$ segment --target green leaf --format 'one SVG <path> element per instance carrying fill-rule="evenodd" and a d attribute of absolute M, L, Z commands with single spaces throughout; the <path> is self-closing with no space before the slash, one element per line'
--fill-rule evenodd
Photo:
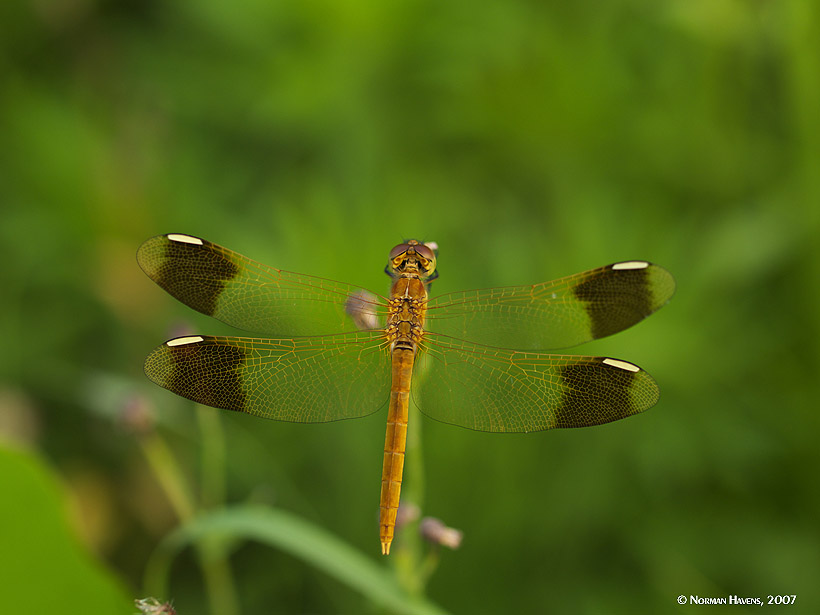
<path fill-rule="evenodd" d="M 0 520 L 2 552 L 0 559 L 0 593 L 3 613 L 118 614 L 134 613 L 133 603 L 113 577 L 83 549 L 67 523 L 62 493 L 54 474 L 36 457 L 28 453 L 0 448 L 0 484 L 3 492 L 0 501 Z"/>
<path fill-rule="evenodd" d="M 399 586 L 391 572 L 360 552 L 324 530 L 282 510 L 254 506 L 227 509 L 199 516 L 167 537 L 150 562 L 146 575 L 146 588 L 151 595 L 166 596 L 165 584 L 172 560 L 181 549 L 193 543 L 220 539 L 226 542 L 238 539 L 255 540 L 300 558 L 366 596 L 375 603 L 396 613 L 411 615 L 443 615 L 447 613 L 436 605 L 419 597 L 410 596 Z"/>

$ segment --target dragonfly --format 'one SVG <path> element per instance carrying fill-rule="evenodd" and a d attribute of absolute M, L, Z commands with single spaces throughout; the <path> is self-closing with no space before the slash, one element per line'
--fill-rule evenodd
<path fill-rule="evenodd" d="M 265 338 L 192 335 L 171 339 L 152 351 L 145 360 L 144 371 L 153 382 L 183 397 L 205 405 L 281 421 L 316 423 L 364 417 L 388 406 L 380 496 L 379 530 L 382 554 L 389 554 L 399 504 L 411 394 L 421 412 L 434 420 L 482 432 L 528 432 L 599 425 L 641 413 L 657 403 L 660 391 L 652 377 L 634 363 L 615 358 L 546 353 L 610 335 L 632 326 L 667 303 L 676 289 L 672 275 L 660 266 L 641 260 L 619 262 L 552 281 L 535 284 L 453 292 L 429 298 L 430 285 L 438 276 L 436 243 L 408 240 L 391 249 L 385 270 L 392 280 L 388 295 L 379 295 L 349 284 L 269 267 L 209 241 L 186 234 L 165 234 L 148 239 L 138 250 L 138 264 L 153 281 L 185 305 L 240 329 L 270 336 Z M 355 249 L 343 257 L 358 265 Z"/>

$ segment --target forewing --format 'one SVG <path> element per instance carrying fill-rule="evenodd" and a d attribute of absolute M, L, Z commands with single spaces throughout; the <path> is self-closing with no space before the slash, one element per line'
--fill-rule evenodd
<path fill-rule="evenodd" d="M 432 334 L 425 338 L 424 349 L 415 378 L 414 399 L 423 413 L 432 418 L 447 423 L 485 432 L 526 432 L 560 428 L 591 426 L 618 420 L 641 412 L 656 404 L 660 392 L 652 377 L 632 363 L 604 357 L 558 355 L 508 350 L 476 345 L 452 338 Z"/>
<path fill-rule="evenodd" d="M 378 332 L 357 332 L 348 334 L 287 339 L 260 339 L 241 337 L 216 337 L 194 336 L 170 340 L 150 353 L 145 362 L 145 372 L 151 380 L 172 392 L 202 404 L 277 420 L 305 423 L 318 423 L 365 416 L 378 410 L 388 401 L 390 388 L 390 361 L 383 334 Z"/>
<path fill-rule="evenodd" d="M 667 303 L 674 292 L 675 284 L 671 274 L 660 266 L 643 261 L 629 261 L 606 266 L 553 281 L 527 286 L 505 287 L 450 293 L 433 298 L 428 305 L 426 328 L 433 332 L 492 346 L 539 350 L 565 348 L 613 334 L 635 324 Z"/>
<path fill-rule="evenodd" d="M 354 301 L 359 314 L 366 313 L 377 326 L 383 321 L 383 302 L 353 286 L 325 279 L 279 270 L 254 261 L 228 249 L 199 238 L 178 234 L 168 234 L 150 238 L 139 248 L 137 256 L 139 265 L 152 280 L 181 302 L 198 311 L 245 330 L 284 336 L 328 334 L 354 330 L 358 327 L 346 312 L 346 305 Z"/>

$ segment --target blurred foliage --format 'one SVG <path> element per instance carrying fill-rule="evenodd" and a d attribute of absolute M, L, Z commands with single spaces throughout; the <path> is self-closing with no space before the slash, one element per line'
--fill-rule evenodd
<path fill-rule="evenodd" d="M 257 507 L 244 507 L 199 516 L 194 522 L 187 524 L 169 537 L 148 566 L 148 589 L 165 595 L 168 589 L 164 586 L 173 557 L 184 547 L 189 544 L 217 537 L 225 543 L 241 539 L 252 539 L 298 556 L 368 597 L 375 604 L 399 615 L 440 615 L 444 612 L 416 596 L 406 594 L 396 579 L 386 569 L 320 529 L 284 511 Z"/>
<path fill-rule="evenodd" d="M 208 470 L 207 433 L 191 405 L 147 383 L 140 370 L 144 354 L 179 328 L 214 334 L 230 330 L 173 302 L 140 273 L 133 256 L 141 240 L 166 231 L 199 235 L 272 265 L 383 290 L 386 252 L 405 237 L 435 239 L 441 247 L 435 292 L 540 281 L 623 259 L 650 259 L 670 269 L 679 282 L 672 304 L 628 332 L 578 350 L 633 360 L 651 372 L 663 389 L 660 404 L 644 416 L 590 430 L 509 436 L 474 433 L 422 420 L 410 428 L 424 431 L 424 511 L 465 532 L 461 550 L 443 553 L 426 595 L 450 612 L 673 612 L 677 596 L 798 594 L 790 613 L 813 612 L 820 601 L 817 466 L 820 305 L 820 5 L 810 0 L 624 0 L 620 2 L 347 2 L 16 0 L 0 4 L 0 319 L 0 432 L 46 455 L 77 502 L 75 525 L 84 543 L 140 597 L 148 558 L 180 518 L 139 443 L 151 426 L 130 416 L 134 406 L 147 408 L 200 507 L 251 501 L 290 511 L 377 559 L 376 511 L 385 415 L 329 425 L 295 425 L 224 415 L 224 466 Z M 238 543 L 228 557 L 242 613 L 366 612 L 369 599 L 291 553 L 254 543 Z M 201 551 L 184 550 L 170 569 L 170 594 L 179 613 L 207 613 Z M 44 592 L 74 565 L 56 539 L 39 545 L 39 560 L 17 587 Z M 26 527 L 0 527 L 3 545 L 12 534 L 41 535 L 39 516 L 21 516 Z M 227 472 L 223 496 L 206 486 L 220 470 Z M 393 555 L 374 564 L 402 569 Z"/>

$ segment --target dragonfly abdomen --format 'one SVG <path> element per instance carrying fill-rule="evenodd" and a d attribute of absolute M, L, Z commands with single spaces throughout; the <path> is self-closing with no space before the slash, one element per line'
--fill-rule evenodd
<path fill-rule="evenodd" d="M 383 554 L 388 554 L 393 537 L 400 496 L 406 444 L 410 388 L 415 354 L 413 349 L 400 346 L 394 349 L 392 356 L 392 382 L 385 441 L 380 502 L 380 537 Z"/>

